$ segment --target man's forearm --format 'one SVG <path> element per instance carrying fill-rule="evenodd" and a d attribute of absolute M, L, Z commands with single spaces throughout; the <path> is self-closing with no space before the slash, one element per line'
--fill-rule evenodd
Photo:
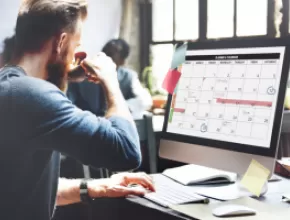
<path fill-rule="evenodd" d="M 61 206 L 77 203 L 81 202 L 80 201 L 80 187 L 81 179 L 70 179 L 60 178 L 59 181 L 57 195 L 56 204 L 57 206 Z"/>
<path fill-rule="evenodd" d="M 115 82 L 116 83 L 103 83 L 103 87 L 106 95 L 108 107 L 108 110 L 106 114 L 106 117 L 116 116 L 120 116 L 125 118 L 132 122 L 133 124 L 133 120 L 126 102 L 123 96 L 119 87 L 119 84 Z"/>
<path fill-rule="evenodd" d="M 70 179 L 60 178 L 59 181 L 57 194 L 56 205 L 59 206 L 63 206 L 78 203 L 81 201 L 80 196 L 80 184 L 82 180 L 80 179 Z M 98 179 L 96 180 L 92 180 L 88 181 L 88 192 L 90 197 L 93 198 L 97 198 L 104 197 L 106 196 L 107 180 L 108 179 Z"/>

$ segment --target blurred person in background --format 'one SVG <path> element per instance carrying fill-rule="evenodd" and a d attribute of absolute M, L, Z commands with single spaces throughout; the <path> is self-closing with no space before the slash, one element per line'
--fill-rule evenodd
<path fill-rule="evenodd" d="M 117 67 L 117 75 L 121 91 L 125 99 L 129 109 L 134 119 L 138 119 L 142 118 L 144 111 L 149 110 L 152 105 L 152 99 L 149 92 L 144 88 L 142 86 L 138 78 L 138 74 L 134 71 L 128 68 L 124 67 L 126 60 L 130 53 L 130 47 L 127 42 L 121 39 L 115 39 L 110 41 L 106 44 L 102 50 L 107 56 L 111 57 L 113 61 Z M 82 109 L 88 110 L 94 113 L 99 116 L 103 116 L 107 109 L 103 88 L 99 85 L 92 84 L 87 81 L 79 84 L 77 83 L 70 84 L 68 92 L 68 96 L 76 105 Z M 86 93 L 92 94 L 91 96 L 87 96 Z"/>
<path fill-rule="evenodd" d="M 122 93 L 134 118 L 138 118 L 142 117 L 142 113 L 146 110 L 149 110 L 152 106 L 152 99 L 148 91 L 143 88 L 138 78 L 138 74 L 133 70 L 125 67 L 126 60 L 129 56 L 130 52 L 130 47 L 128 43 L 122 39 L 115 39 L 108 42 L 104 47 L 102 51 L 108 56 L 112 58 L 117 67 L 118 79 Z"/>

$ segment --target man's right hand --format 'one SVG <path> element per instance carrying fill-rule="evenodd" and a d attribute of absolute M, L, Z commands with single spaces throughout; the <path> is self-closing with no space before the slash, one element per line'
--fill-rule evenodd
<path fill-rule="evenodd" d="M 125 197 L 131 195 L 143 196 L 145 194 L 149 192 L 155 192 L 155 188 L 154 186 L 153 179 L 148 175 L 144 173 L 122 173 L 111 176 L 113 177 L 106 179 L 102 179 L 92 180 L 88 182 L 89 193 L 92 198 L 107 197 L 112 198 L 121 197 Z M 130 184 L 137 184 L 141 187 L 131 187 Z"/>
<path fill-rule="evenodd" d="M 117 74 L 116 64 L 112 60 L 111 58 L 107 56 L 103 53 L 99 53 L 94 59 L 90 60 L 85 60 L 81 62 L 82 67 L 86 70 L 87 76 L 89 81 L 95 83 L 100 83 L 103 87 L 105 92 L 108 108 L 106 115 L 107 118 L 114 116 L 120 116 L 127 119 L 133 123 L 133 120 L 121 91 L 119 85 Z"/>
<path fill-rule="evenodd" d="M 112 59 L 101 52 L 94 59 L 90 60 L 85 59 L 87 60 L 82 61 L 81 66 L 86 70 L 87 74 L 88 80 L 95 83 L 99 83 L 107 85 L 108 83 L 115 85 L 115 83 L 118 83 L 116 67 L 116 65 L 112 60 Z"/>

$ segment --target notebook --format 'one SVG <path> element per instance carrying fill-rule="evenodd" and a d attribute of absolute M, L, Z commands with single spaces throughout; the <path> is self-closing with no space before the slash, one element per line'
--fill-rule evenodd
<path fill-rule="evenodd" d="M 178 167 L 176 168 L 166 169 L 162 174 L 182 184 L 187 186 L 190 185 L 199 185 L 212 184 L 231 183 L 235 182 L 237 178 L 237 174 L 216 169 L 201 166 L 195 165 L 186 165 L 184 166 Z"/>

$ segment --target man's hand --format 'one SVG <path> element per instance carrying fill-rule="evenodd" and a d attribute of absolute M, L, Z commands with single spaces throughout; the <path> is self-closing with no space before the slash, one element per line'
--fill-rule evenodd
<path fill-rule="evenodd" d="M 94 59 L 90 60 L 85 60 L 81 62 L 82 67 L 86 70 L 87 74 L 88 80 L 95 83 L 99 83 L 103 84 L 114 83 L 118 82 L 117 77 L 116 65 L 112 60 L 112 59 L 101 52 Z"/>
<path fill-rule="evenodd" d="M 86 60 L 82 61 L 81 66 L 85 69 L 87 74 L 88 80 L 94 83 L 99 83 L 103 86 L 105 93 L 108 106 L 108 110 L 105 116 L 108 118 L 112 116 L 120 116 L 127 119 L 133 124 L 133 120 L 131 115 L 128 109 L 128 107 L 122 94 L 120 89 L 117 74 L 116 65 L 111 58 L 107 56 L 103 53 L 99 53 L 94 59 L 90 60 Z"/>
<path fill-rule="evenodd" d="M 141 196 L 145 194 L 147 190 L 155 191 L 154 185 L 153 181 L 151 177 L 144 173 L 121 173 L 112 176 L 111 178 L 105 179 L 97 179 L 88 181 L 88 192 L 91 198 L 103 198 L 105 197 L 110 198 L 125 197 L 130 195 L 134 195 Z M 57 195 L 57 199 L 56 201 L 58 206 L 62 206 L 76 203 L 80 202 L 80 187 L 81 179 L 77 179 L 73 180 L 60 178 Z M 129 187 L 133 184 L 138 184 L 143 187 Z"/>
<path fill-rule="evenodd" d="M 141 196 L 145 194 L 146 193 L 146 189 L 151 191 L 155 191 L 155 189 L 152 178 L 146 174 L 144 173 L 122 173 L 114 175 L 110 178 L 105 180 L 100 186 L 98 180 L 94 180 L 88 183 L 89 189 L 89 193 L 92 198 L 103 197 L 115 198 L 116 197 L 125 197 L 129 195 L 134 195 Z M 137 184 L 143 186 L 141 187 L 131 187 L 129 186 L 133 184 Z"/>

